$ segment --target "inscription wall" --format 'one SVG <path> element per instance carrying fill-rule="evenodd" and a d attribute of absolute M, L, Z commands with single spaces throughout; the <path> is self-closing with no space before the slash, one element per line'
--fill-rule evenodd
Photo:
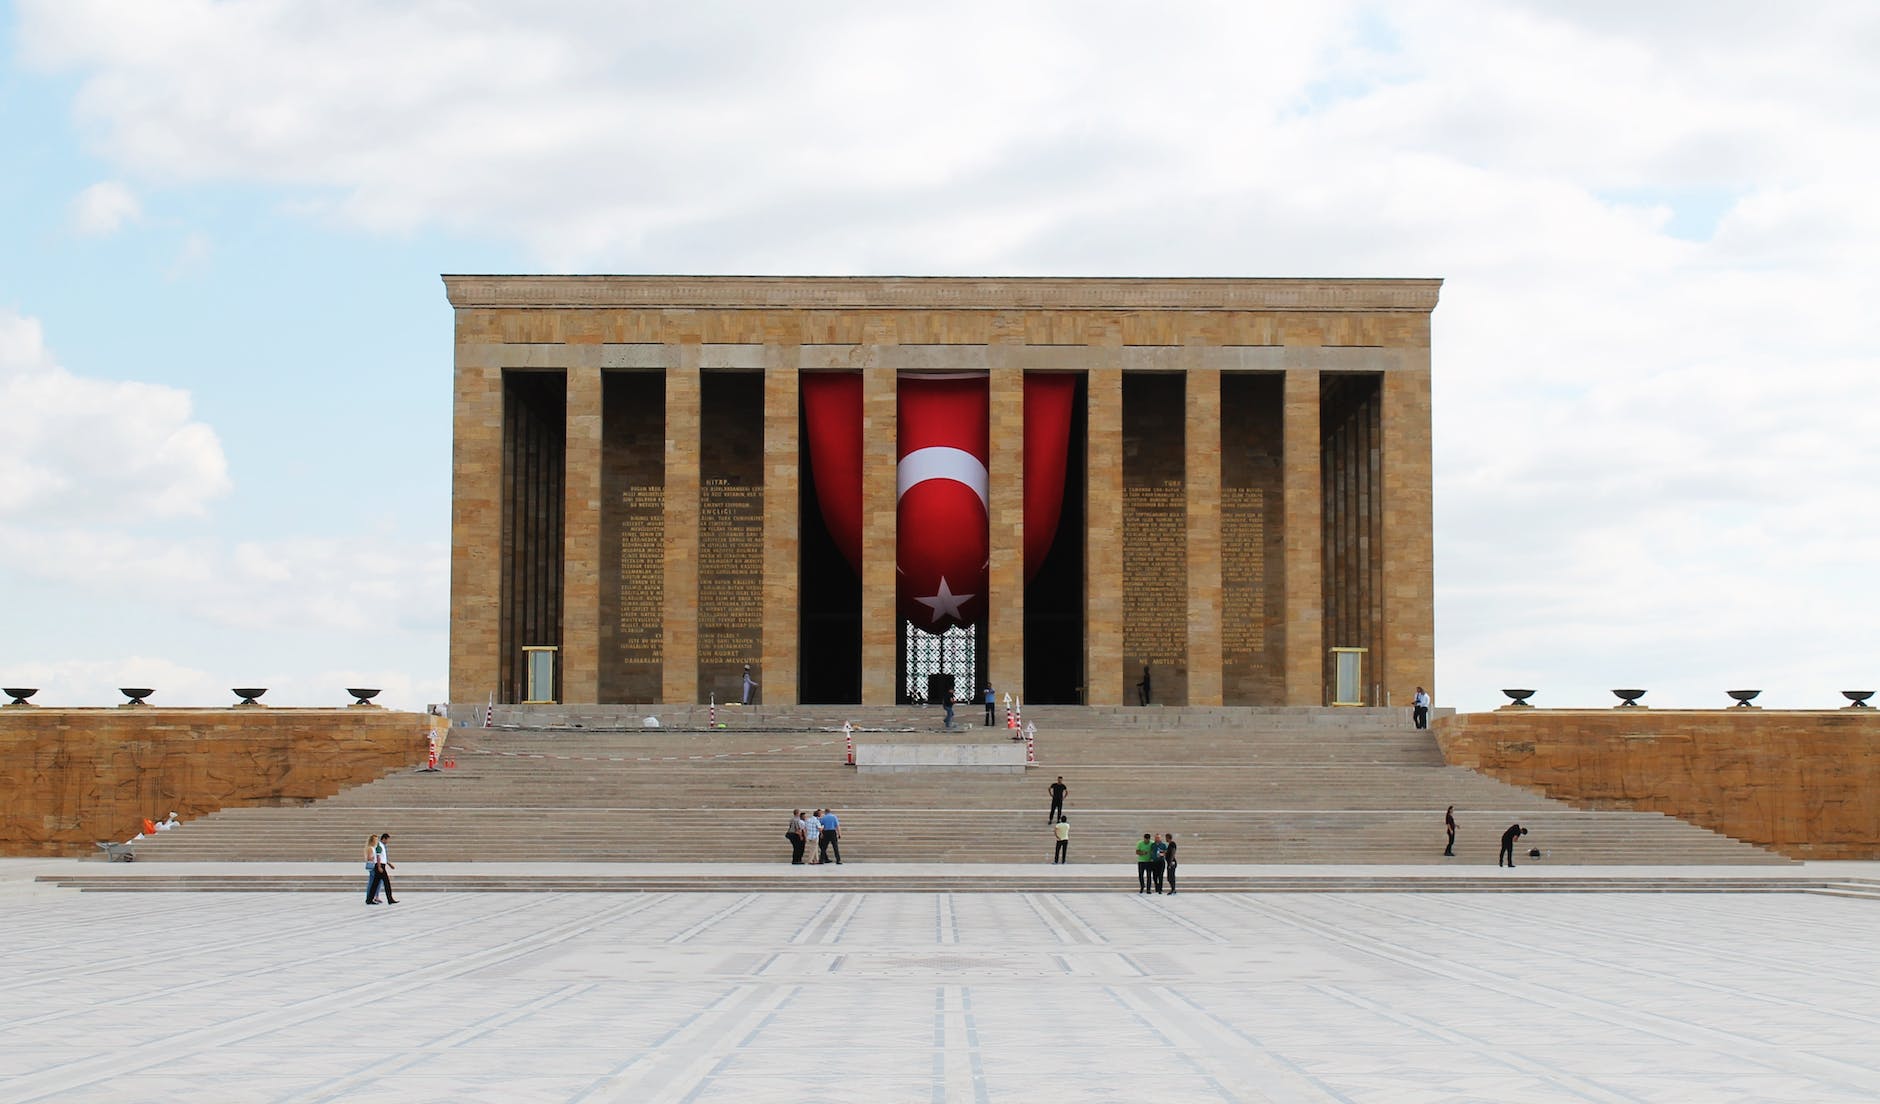
<path fill-rule="evenodd" d="M 1283 377 L 1277 374 L 1223 374 L 1221 427 L 1223 618 L 1223 702 L 1230 705 L 1277 705 L 1284 701 L 1284 554 L 1282 433 L 1283 419 Z"/>
<path fill-rule="evenodd" d="M 1186 515 L 1184 472 L 1184 378 L 1176 374 L 1125 373 L 1123 385 L 1123 672 L 1126 702 L 1135 703 L 1144 665 L 1150 669 L 1153 703 L 1186 705 L 1188 680 Z"/>
<path fill-rule="evenodd" d="M 755 680 L 762 684 L 763 376 L 755 372 L 708 371 L 701 374 L 701 411 L 698 593 L 699 633 L 697 673 L 700 698 L 714 695 L 719 703 L 739 701 L 743 666 L 749 663 Z"/>
<path fill-rule="evenodd" d="M 621 371 L 605 373 L 603 381 L 600 656 L 599 696 L 602 703 L 648 703 L 659 701 L 662 687 L 664 540 L 664 376 L 659 372 Z"/>

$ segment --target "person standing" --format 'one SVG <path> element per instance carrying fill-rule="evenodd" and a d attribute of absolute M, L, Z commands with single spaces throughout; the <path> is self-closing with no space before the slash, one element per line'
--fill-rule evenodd
<path fill-rule="evenodd" d="M 1151 845 L 1151 880 L 1156 894 L 1164 894 L 1164 884 L 1166 864 L 1166 845 L 1160 835 L 1156 835 Z"/>
<path fill-rule="evenodd" d="M 842 864 L 839 845 L 840 831 L 839 819 L 831 808 L 825 808 L 821 818 L 821 861 L 825 862 L 829 861 L 829 855 L 833 851 L 835 864 Z"/>
<path fill-rule="evenodd" d="M 988 683 L 984 688 L 984 693 L 983 697 L 985 710 L 984 726 L 989 727 L 994 724 L 994 710 L 996 702 L 995 690 Z"/>
<path fill-rule="evenodd" d="M 374 870 L 368 885 L 366 904 L 378 904 L 378 891 L 382 886 L 387 904 L 398 903 L 394 897 L 390 871 L 396 867 L 389 861 L 387 845 L 391 837 L 388 833 L 381 833 L 372 850 Z"/>
<path fill-rule="evenodd" d="M 1500 851 L 1498 855 L 1498 867 L 1504 864 L 1510 868 L 1514 868 L 1513 855 L 1513 849 L 1514 843 L 1518 838 L 1527 834 L 1527 830 L 1516 822 L 1503 832 L 1500 839 Z"/>
<path fill-rule="evenodd" d="M 1145 833 L 1142 839 L 1136 846 L 1136 850 L 1139 880 L 1139 894 L 1146 894 L 1150 892 L 1151 878 L 1152 846 L 1151 834 Z"/>
<path fill-rule="evenodd" d="M 1428 717 L 1431 704 L 1431 697 L 1423 687 L 1418 686 L 1413 697 L 1413 719 L 1414 727 L 1420 730 L 1428 729 Z"/>
<path fill-rule="evenodd" d="M 1064 800 L 1067 790 L 1063 776 L 1057 776 L 1056 780 L 1049 788 L 1051 803 L 1047 819 L 1047 824 L 1053 824 L 1063 816 Z"/>
<path fill-rule="evenodd" d="M 820 843 L 822 809 L 815 809 L 804 819 L 805 845 L 807 849 L 813 849 L 817 854 L 808 860 L 811 865 L 819 865 L 827 851 Z"/>
<path fill-rule="evenodd" d="M 1445 813 L 1444 824 L 1447 837 L 1447 842 L 1444 857 L 1454 857 L 1453 849 L 1457 826 L 1453 813 L 1454 805 L 1449 805 Z"/>
<path fill-rule="evenodd" d="M 751 668 L 750 664 L 745 664 L 742 671 L 741 692 L 741 704 L 749 706 L 753 703 L 754 695 L 759 686 L 754 680 L 751 673 Z"/>
<path fill-rule="evenodd" d="M 949 695 L 944 701 L 943 728 L 946 731 L 952 731 L 954 727 L 954 704 L 952 699 Z"/>
<path fill-rule="evenodd" d="M 1143 663 L 1141 679 L 1137 686 L 1139 698 L 1139 705 L 1146 706 L 1152 703 L 1152 686 L 1150 663 L 1145 659 Z"/>
<path fill-rule="evenodd" d="M 803 865 L 804 847 L 803 815 L 801 810 L 793 810 L 786 828 L 786 838 L 790 843 L 792 851 L 791 865 Z"/>
<path fill-rule="evenodd" d="M 1165 838 L 1165 845 L 1164 858 L 1166 866 L 1167 891 L 1170 896 L 1176 894 L 1177 854 L 1177 844 L 1173 833 L 1166 833 Z"/>
<path fill-rule="evenodd" d="M 1068 849 L 1069 827 L 1067 818 L 1061 816 L 1053 827 L 1055 839 L 1053 864 L 1068 864 Z"/>

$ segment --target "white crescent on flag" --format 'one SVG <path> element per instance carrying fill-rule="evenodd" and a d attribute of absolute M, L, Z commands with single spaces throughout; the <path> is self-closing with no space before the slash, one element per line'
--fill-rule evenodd
<path fill-rule="evenodd" d="M 946 479 L 961 483 L 975 492 L 981 503 L 989 511 L 989 478 L 986 466 L 970 452 L 958 448 L 934 446 L 915 450 L 900 459 L 897 468 L 897 500 L 917 484 L 933 479 Z"/>

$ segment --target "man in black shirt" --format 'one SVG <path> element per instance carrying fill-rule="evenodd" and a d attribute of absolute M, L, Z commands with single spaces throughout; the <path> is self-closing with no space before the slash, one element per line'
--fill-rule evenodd
<path fill-rule="evenodd" d="M 1449 805 L 1445 814 L 1445 828 L 1447 836 L 1446 851 L 1442 854 L 1446 857 L 1454 857 L 1453 848 L 1457 827 L 1453 814 L 1454 805 Z"/>
<path fill-rule="evenodd" d="M 1527 834 L 1527 830 L 1517 823 L 1505 830 L 1500 839 L 1500 851 L 1498 855 L 1498 867 L 1504 864 L 1510 868 L 1514 868 L 1513 855 L 1513 848 L 1515 840 Z"/>
<path fill-rule="evenodd" d="M 1177 891 L 1176 887 L 1177 859 L 1177 846 L 1175 837 L 1173 833 L 1167 833 L 1165 837 L 1165 847 L 1164 856 L 1166 867 L 1167 893 L 1173 896 Z"/>
<path fill-rule="evenodd" d="M 1048 788 L 1051 800 L 1050 810 L 1047 819 L 1047 824 L 1055 824 L 1062 815 L 1067 787 L 1064 782 L 1063 776 L 1058 776 L 1056 781 Z"/>

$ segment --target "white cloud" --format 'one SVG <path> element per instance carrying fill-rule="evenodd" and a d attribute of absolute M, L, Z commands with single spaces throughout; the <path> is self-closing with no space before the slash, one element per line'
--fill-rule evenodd
<path fill-rule="evenodd" d="M 104 237 L 113 234 L 125 224 L 137 220 L 143 212 L 139 200 L 128 186 L 118 181 L 102 181 L 84 188 L 73 200 L 71 207 L 74 226 L 80 234 L 92 237 Z"/>
<path fill-rule="evenodd" d="M 190 394 L 168 386 L 128 381 L 105 381 L 73 375 L 58 365 L 45 346 L 39 321 L 0 307 L 0 520 L 49 524 L 107 518 L 127 523 L 153 518 L 199 515 L 231 486 L 220 441 L 211 427 L 192 418 Z"/>
<path fill-rule="evenodd" d="M 24 0 L 19 38 L 27 59 L 79 77 L 78 113 L 100 152 L 134 178 L 263 183 L 314 215 L 381 232 L 447 231 L 520 243 L 545 266 L 625 270 L 1405 275 L 1448 277 L 1436 324 L 1440 655 L 1448 700 L 1487 706 L 1513 670 L 1557 704 L 1597 699 L 1618 680 L 1654 686 L 1655 700 L 1711 704 L 1730 680 L 1755 677 L 1799 705 L 1860 674 L 1880 524 L 1865 503 L 1880 478 L 1880 454 L 1858 420 L 1880 397 L 1870 305 L 1880 297 L 1880 200 L 1866 183 L 1880 174 L 1880 11 L 1867 3 L 1498 4 L 1448 0 L 1307 5 L 951 5 L 902 10 L 867 4 L 623 6 L 611 2 L 324 4 Z"/>

